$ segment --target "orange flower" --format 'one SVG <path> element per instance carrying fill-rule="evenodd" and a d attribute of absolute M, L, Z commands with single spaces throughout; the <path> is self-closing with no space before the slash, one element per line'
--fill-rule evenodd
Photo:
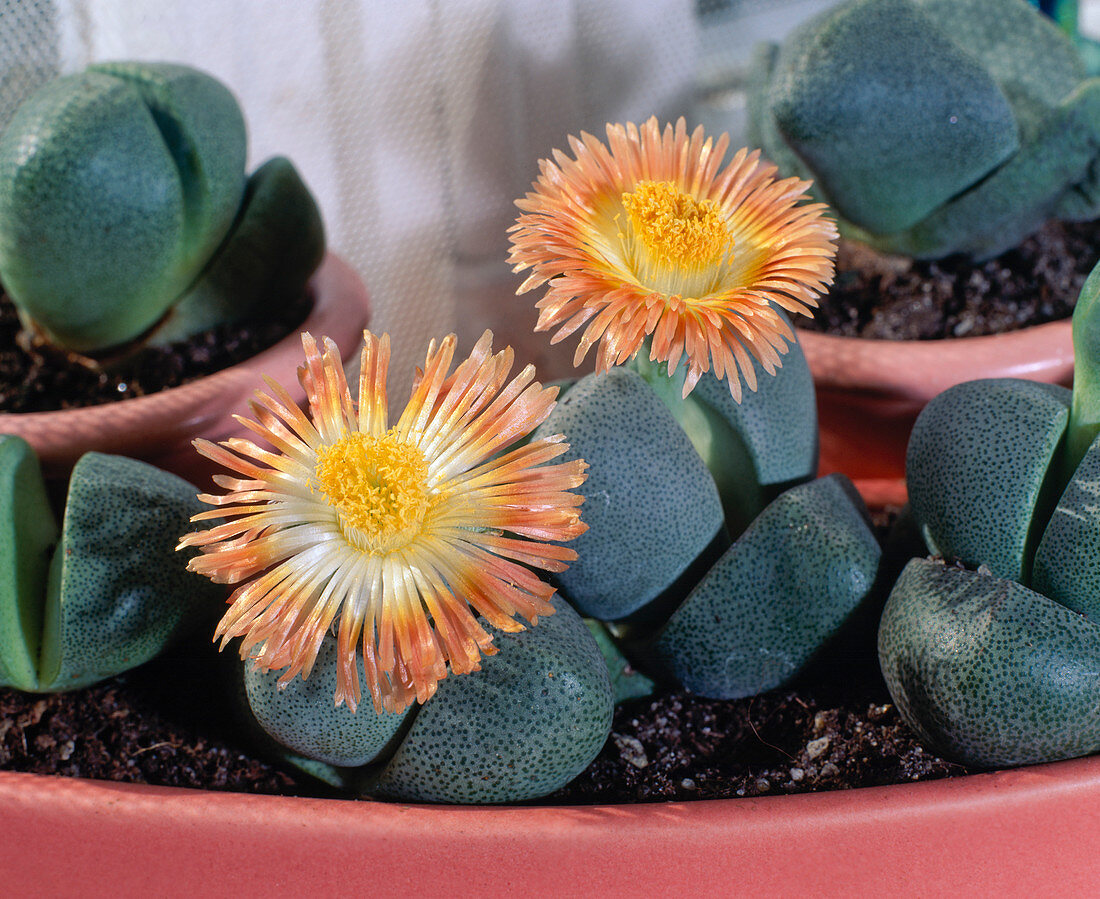
<path fill-rule="evenodd" d="M 568 138 L 575 159 L 555 150 L 553 160 L 540 160 L 540 176 L 517 206 L 523 212 L 510 230 L 514 271 L 532 269 L 519 294 L 548 282 L 536 330 L 556 329 L 554 344 L 585 326 L 573 363 L 577 366 L 598 342 L 596 369 L 602 372 L 635 356 L 647 336 L 651 336 L 649 359 L 674 371 L 683 355 L 688 365 L 684 397 L 711 367 L 719 379 L 728 373 L 731 392 L 740 401 L 738 369 L 752 390 L 757 384 L 750 353 L 772 374 L 794 335 L 772 305 L 806 315 L 833 277 L 836 225 L 822 216 L 823 204 L 798 205 L 810 183 L 794 178 L 774 180 L 775 166 L 759 164 L 759 151 L 740 150 L 724 169 L 719 170 L 730 140 L 724 133 L 714 145 L 699 126 L 689 137 L 683 118 L 661 131 L 654 117 L 641 126 L 607 125 L 608 146 L 589 134 Z"/>
<path fill-rule="evenodd" d="M 585 480 L 583 461 L 547 464 L 569 448 L 560 434 L 506 450 L 542 422 L 554 406 L 557 390 L 537 383 L 531 365 L 506 384 L 514 360 L 511 348 L 492 354 L 492 334 L 486 331 L 469 357 L 450 372 L 456 339 L 431 344 L 409 402 L 395 425 L 389 425 L 385 390 L 390 340 L 365 332 L 358 405 L 352 400 L 335 343 L 325 339 L 323 355 L 311 335 L 303 334 L 306 363 L 299 373 L 308 398 L 308 417 L 280 385 L 268 380 L 271 396 L 258 391 L 251 407 L 256 420 L 237 419 L 275 449 L 273 453 L 248 440 L 196 441 L 197 450 L 240 475 L 214 477 L 227 495 L 199 497 L 216 508 L 194 518 L 228 520 L 182 539 L 179 547 L 198 546 L 204 551 L 188 567 L 221 583 L 240 584 L 215 634 L 223 642 L 242 636 L 241 658 L 251 654 L 264 671 L 288 667 L 279 682 L 309 675 L 322 641 L 338 618 L 338 682 L 334 701 L 355 710 L 360 696 L 356 646 L 361 641 L 367 684 L 376 710 L 398 711 L 431 697 L 442 677 L 478 670 L 482 655 L 497 651 L 471 608 L 506 633 L 522 630 L 517 613 L 532 623 L 554 611 L 549 601 L 555 591 L 530 569 L 562 571 L 577 554 L 551 541 L 568 541 L 587 530 L 578 516 L 583 497 L 571 491 Z"/>

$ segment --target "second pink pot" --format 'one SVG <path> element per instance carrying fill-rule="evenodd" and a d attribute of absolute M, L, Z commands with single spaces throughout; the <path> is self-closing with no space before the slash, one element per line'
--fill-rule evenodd
<path fill-rule="evenodd" d="M 926 341 L 897 341 L 842 337 L 801 331 L 799 339 L 815 381 L 820 429 L 821 473 L 841 472 L 852 478 L 871 505 L 905 502 L 905 454 L 910 432 L 920 410 L 936 395 L 955 384 L 974 379 L 1011 377 L 1067 385 L 1071 384 L 1073 363 L 1072 327 L 1069 319 L 997 335 Z"/>

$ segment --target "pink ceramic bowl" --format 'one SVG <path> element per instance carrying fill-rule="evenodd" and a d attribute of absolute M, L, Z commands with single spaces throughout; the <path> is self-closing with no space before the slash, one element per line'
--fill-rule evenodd
<path fill-rule="evenodd" d="M 905 501 L 904 464 L 909 434 L 919 412 L 934 396 L 956 383 L 979 378 L 1013 377 L 1067 385 L 1072 381 L 1073 355 L 1071 321 L 1065 320 L 998 335 L 926 341 L 895 341 L 840 337 L 800 331 L 800 341 L 815 381 L 818 405 L 822 474 L 840 471 L 850 476 L 872 504 Z"/>
<path fill-rule="evenodd" d="M 92 450 L 135 457 L 176 473 L 205 488 L 214 467 L 195 452 L 190 442 L 199 435 L 218 442 L 244 430 L 232 417 L 233 413 L 248 414 L 247 402 L 255 390 L 263 387 L 262 375 L 270 376 L 287 388 L 299 403 L 305 399 L 297 379 L 297 369 L 304 357 L 298 330 L 273 346 L 245 362 L 190 383 L 150 395 L 97 406 L 52 412 L 0 413 L 0 432 L 20 435 L 37 450 L 47 477 L 65 477 L 82 453 Z M 330 252 L 310 282 L 315 305 L 300 329 L 336 340 L 347 363 L 360 349 L 361 334 L 369 319 L 368 294 L 359 276 L 345 263 Z"/>
<path fill-rule="evenodd" d="M 372 897 L 482 895 L 630 897 L 702 895 L 823 896 L 1095 896 L 1100 879 L 1100 758 L 1095 757 L 939 781 L 793 796 L 591 807 L 446 807 L 218 793 L 0 772 L 0 866 L 9 895 L 152 896 L 244 896 L 260 890 L 265 897 L 368 895 Z"/>

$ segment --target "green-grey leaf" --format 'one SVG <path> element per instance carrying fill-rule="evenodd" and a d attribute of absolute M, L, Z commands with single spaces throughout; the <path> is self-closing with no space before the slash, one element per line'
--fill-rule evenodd
<path fill-rule="evenodd" d="M 943 755 L 969 765 L 990 767 L 1044 762 L 1090 754 L 1100 748 L 1100 626 L 1044 596 L 1011 581 L 918 559 L 911 561 L 896 584 L 885 607 L 879 633 L 879 657 L 884 677 L 901 715 L 927 745 Z"/>
<path fill-rule="evenodd" d="M 579 556 L 558 578 L 562 590 L 571 602 L 586 615 L 604 620 L 622 618 L 644 607 L 670 586 L 714 539 L 722 527 L 721 503 L 714 482 L 683 430 L 643 379 L 631 370 L 615 369 L 605 374 L 587 376 L 575 384 L 536 431 L 534 438 L 563 433 L 571 447 L 560 461 L 583 459 L 589 464 L 588 477 L 581 490 L 586 499 L 580 513 L 589 530 L 569 544 Z"/>
<path fill-rule="evenodd" d="M 739 698 L 777 687 L 793 679 L 836 633 L 868 596 L 875 580 L 882 551 L 869 526 L 865 507 L 849 481 L 841 475 L 832 475 L 789 489 L 767 507 L 716 564 L 670 619 L 657 642 L 657 651 L 677 679 L 691 691 L 712 698 Z"/>
<path fill-rule="evenodd" d="M 911 510 L 932 553 L 959 560 L 973 569 L 985 564 L 997 576 L 1025 582 L 1030 574 L 1030 558 L 1040 535 L 1033 532 L 1032 521 L 1044 522 L 1052 503 L 1048 473 L 1067 424 L 1070 393 L 1066 388 L 1015 379 L 990 379 L 966 382 L 951 388 L 934 398 L 919 415 L 911 436 L 905 465 Z"/>
<path fill-rule="evenodd" d="M 195 488 L 182 479 L 144 463 L 119 456 L 87 453 L 78 461 L 71 476 L 61 538 L 50 567 L 42 641 L 38 690 L 59 691 L 82 687 L 146 662 L 173 640 L 217 612 L 224 599 L 222 588 L 186 570 L 187 560 L 194 552 L 175 552 L 179 536 L 193 529 L 189 517 L 205 508 L 195 497 Z"/>
<path fill-rule="evenodd" d="M 909 0 L 859 0 L 841 5 L 804 28 L 781 48 L 770 93 L 770 109 L 785 140 L 815 173 L 818 186 L 847 220 L 874 232 L 887 234 L 909 228 L 1001 164 L 1020 147 L 1012 108 L 1001 89 L 981 63 Z"/>
<path fill-rule="evenodd" d="M 48 500 L 37 455 L 24 440 L 12 435 L 0 435 L 0 683 L 28 691 L 37 688 L 37 666 L 49 557 L 58 536 L 58 528 Z"/>
<path fill-rule="evenodd" d="M 609 673 L 617 704 L 632 699 L 644 697 L 653 694 L 655 687 L 654 681 L 632 666 L 604 624 L 594 619 L 583 619 L 602 654 Z"/>
<path fill-rule="evenodd" d="M 149 339 L 150 343 L 161 344 L 183 339 L 192 334 L 257 313 L 261 309 L 271 312 L 301 298 L 308 280 L 324 256 L 325 240 L 321 216 L 313 197 L 290 161 L 278 156 L 265 163 L 249 178 L 240 216 L 220 250 L 195 284 L 182 296 Z"/>
<path fill-rule="evenodd" d="M 186 67 L 157 64 L 111 64 L 52 81 L 21 105 L 0 138 L 0 275 L 13 302 L 58 344 L 85 353 L 130 340 L 151 326 L 195 278 L 232 223 L 244 188 L 245 135 L 242 117 L 230 92 L 213 78 Z"/>
<path fill-rule="evenodd" d="M 264 731 L 280 744 L 305 757 L 339 767 L 354 767 L 368 764 L 384 753 L 415 707 L 400 713 L 376 713 L 368 694 L 354 713 L 346 705 L 336 706 L 334 698 L 337 680 L 337 661 L 336 638 L 329 633 L 322 644 L 310 676 L 304 681 L 299 675 L 280 688 L 277 682 L 283 671 L 264 672 L 248 661 L 243 662 L 243 684 L 251 712 Z M 362 656 L 357 654 L 359 684 L 366 684 Z"/>
<path fill-rule="evenodd" d="M 1100 437 L 1093 443 L 1082 460 L 1059 501 L 1046 527 L 1035 555 L 1031 585 L 1037 591 L 1100 624 Z"/>
<path fill-rule="evenodd" d="M 592 761 L 609 735 L 615 699 L 601 653 L 581 619 L 564 601 L 555 597 L 556 614 L 539 619 L 538 625 L 516 634 L 493 633 L 499 652 L 482 660 L 482 671 L 443 680 L 435 696 L 421 708 L 407 736 L 379 778 L 377 789 L 382 796 L 403 800 L 466 803 L 499 803 L 539 798 L 566 784 Z"/>
<path fill-rule="evenodd" d="M 721 497 L 727 527 L 732 537 L 742 532 L 767 504 L 789 487 L 815 477 L 818 459 L 818 432 L 814 383 L 806 360 L 796 336 L 776 373 L 770 375 L 756 359 L 752 359 L 758 388 L 754 391 L 744 388 L 741 401 L 735 401 L 729 389 L 728 377 L 720 379 L 705 374 L 687 398 L 681 398 L 686 367 L 681 367 L 676 377 L 668 378 L 666 365 L 655 366 L 639 354 L 633 364 L 679 421 L 713 477 Z"/>

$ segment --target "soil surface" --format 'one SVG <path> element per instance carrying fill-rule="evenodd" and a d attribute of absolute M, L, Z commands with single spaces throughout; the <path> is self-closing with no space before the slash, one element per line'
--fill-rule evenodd
<path fill-rule="evenodd" d="M 596 760 L 568 786 L 542 801 L 551 804 L 597 804 L 753 796 L 850 788 L 957 776 L 969 772 L 926 751 L 899 717 L 878 670 L 871 637 L 864 634 L 831 654 L 798 685 L 737 701 L 709 700 L 678 690 L 661 690 L 652 696 L 623 703 L 616 710 L 611 736 Z M 219 674 L 222 665 L 212 645 L 199 636 L 149 664 L 101 684 L 68 694 L 39 696 L 0 688 L 0 769 L 160 785 L 295 795 L 330 795 L 329 789 L 300 773 L 271 764 L 243 741 Z M 880 535 L 885 533 L 889 516 L 879 516 Z"/>
<path fill-rule="evenodd" d="M 812 319 L 795 315 L 794 322 L 800 328 L 843 335 L 883 339 L 929 339 L 998 333 L 1068 317 L 1072 312 L 1083 282 L 1100 257 L 1100 222 L 1070 223 L 1052 221 L 1017 247 L 979 265 L 964 257 L 915 262 L 906 258 L 883 256 L 861 245 L 842 241 L 838 252 L 836 281 Z"/>
<path fill-rule="evenodd" d="M 68 354 L 50 346 L 32 345 L 20 334 L 21 324 L 13 304 L 6 295 L 0 293 L 0 412 L 36 412 L 94 405 L 136 397 L 179 385 L 247 360 L 292 332 L 306 319 L 313 301 L 305 294 L 298 302 L 272 310 L 265 318 L 220 326 L 183 341 L 160 347 L 147 347 L 120 362 L 98 361 Z"/>

